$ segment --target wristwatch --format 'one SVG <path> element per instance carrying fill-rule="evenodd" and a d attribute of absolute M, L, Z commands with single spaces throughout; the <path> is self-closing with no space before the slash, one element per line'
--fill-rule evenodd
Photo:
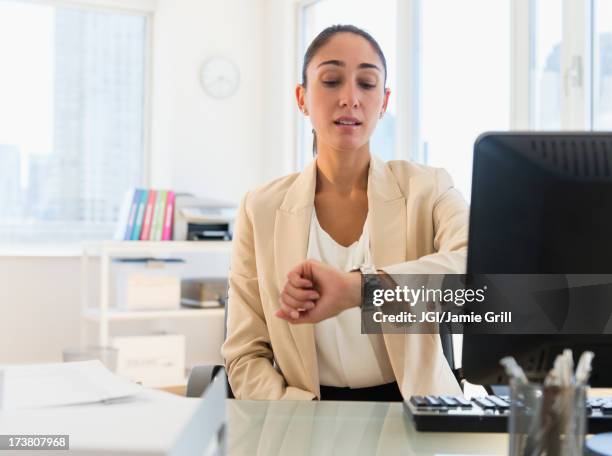
<path fill-rule="evenodd" d="M 360 271 L 362 275 L 377 274 L 377 270 L 374 265 L 373 265 L 369 263 L 364 263 L 357 265 L 353 266 L 352 272 Z"/>
<path fill-rule="evenodd" d="M 361 305 L 363 309 L 368 309 L 373 308 L 373 290 L 383 288 L 383 285 L 377 270 L 375 266 L 369 263 L 364 263 L 359 265 L 354 266 L 351 272 L 359 271 L 361 274 L 361 293 L 362 303 Z"/>

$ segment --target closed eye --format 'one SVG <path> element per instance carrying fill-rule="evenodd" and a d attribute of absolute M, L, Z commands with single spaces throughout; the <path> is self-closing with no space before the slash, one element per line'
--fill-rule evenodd
<path fill-rule="evenodd" d="M 323 79 L 322 84 L 327 87 L 334 87 L 340 84 L 342 82 L 339 80 L 324 80 Z M 364 82 L 359 82 L 359 86 L 363 88 L 364 89 L 368 90 L 376 88 L 377 85 L 375 83 L 371 83 L 363 81 Z"/>

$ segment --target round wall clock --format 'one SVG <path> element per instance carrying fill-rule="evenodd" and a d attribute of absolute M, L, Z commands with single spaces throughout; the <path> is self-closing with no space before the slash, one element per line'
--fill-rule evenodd
<path fill-rule="evenodd" d="M 205 92 L 213 98 L 222 99 L 227 98 L 236 93 L 240 83 L 240 72 L 238 66 L 230 59 L 223 57 L 213 57 L 204 62 L 200 71 L 200 82 Z"/>

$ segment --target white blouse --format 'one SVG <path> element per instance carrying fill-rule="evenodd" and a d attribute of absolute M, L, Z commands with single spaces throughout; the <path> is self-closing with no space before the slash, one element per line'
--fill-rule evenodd
<path fill-rule="evenodd" d="M 392 370 L 382 335 L 378 334 L 361 334 L 361 316 L 359 308 L 351 308 L 334 317 L 315 324 L 314 329 L 320 384 L 327 386 L 360 388 L 380 385 L 396 381 Z M 320 227 L 314 208 L 310 228 L 307 257 L 327 264 L 348 273 L 356 264 L 371 263 L 367 218 L 360 239 L 348 247 L 341 246 L 326 232 Z"/>

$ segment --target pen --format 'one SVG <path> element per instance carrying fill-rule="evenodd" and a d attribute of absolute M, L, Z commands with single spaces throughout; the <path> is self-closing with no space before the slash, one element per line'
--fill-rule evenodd
<path fill-rule="evenodd" d="M 587 383 L 592 367 L 592 361 L 594 357 L 594 353 L 590 351 L 586 351 L 582 353 L 582 354 L 577 365 L 575 377 L 576 384 L 580 385 L 584 385 Z"/>
<path fill-rule="evenodd" d="M 514 378 L 519 382 L 527 385 L 528 381 L 524 372 L 520 366 L 519 366 L 514 357 L 508 356 L 501 359 L 500 363 L 505 369 L 506 373 L 510 378 Z"/>

